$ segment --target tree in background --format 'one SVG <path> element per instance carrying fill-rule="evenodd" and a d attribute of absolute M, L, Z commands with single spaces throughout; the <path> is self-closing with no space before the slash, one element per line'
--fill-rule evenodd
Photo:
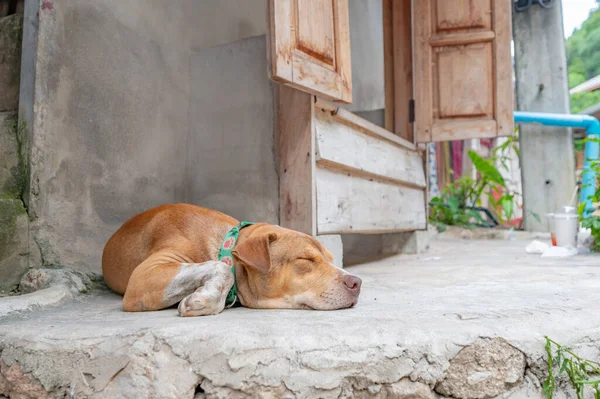
<path fill-rule="evenodd" d="M 575 30 L 573 34 L 567 39 L 567 56 L 569 87 L 572 88 L 596 76 L 600 75 L 600 9 L 596 8 L 590 12 L 588 19 L 582 23 L 581 28 Z M 577 93 L 571 96 L 571 112 L 576 113 L 600 102 L 600 90 L 587 93 Z M 596 0 L 596 4 L 600 5 L 600 0 Z"/>

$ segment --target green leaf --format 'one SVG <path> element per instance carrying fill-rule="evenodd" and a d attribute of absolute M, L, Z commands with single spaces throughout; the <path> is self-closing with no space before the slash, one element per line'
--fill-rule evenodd
<path fill-rule="evenodd" d="M 455 198 L 457 197 L 449 197 L 448 200 L 448 205 L 453 212 L 457 212 L 459 209 L 459 205 L 460 207 L 459 201 Z"/>
<path fill-rule="evenodd" d="M 512 196 L 503 196 L 500 200 L 500 204 L 506 217 L 508 221 L 512 218 L 514 209 L 514 204 Z"/>
<path fill-rule="evenodd" d="M 566 357 L 563 361 L 559 371 L 559 375 L 563 373 L 567 368 L 569 364 L 569 359 L 566 359 Z"/>
<path fill-rule="evenodd" d="M 486 222 L 482 216 L 481 215 L 479 211 L 472 210 L 470 213 L 470 216 L 477 221 L 483 224 L 486 224 Z"/>
<path fill-rule="evenodd" d="M 578 209 L 577 211 L 580 218 L 582 218 L 584 214 L 586 206 L 586 204 L 587 203 L 583 202 L 578 205 Z"/>
<path fill-rule="evenodd" d="M 527 211 L 527 214 L 531 215 L 538 223 L 541 223 L 541 219 L 540 216 L 536 213 L 531 211 Z"/>
<path fill-rule="evenodd" d="M 553 390 L 550 383 L 549 378 L 545 380 L 543 384 L 543 391 L 548 399 L 552 399 L 553 395 Z"/>
<path fill-rule="evenodd" d="M 472 150 L 468 151 L 469 156 L 475 167 L 479 172 L 482 176 L 487 178 L 491 181 L 500 185 L 504 187 L 505 183 L 504 179 L 496 167 L 491 163 Z"/>

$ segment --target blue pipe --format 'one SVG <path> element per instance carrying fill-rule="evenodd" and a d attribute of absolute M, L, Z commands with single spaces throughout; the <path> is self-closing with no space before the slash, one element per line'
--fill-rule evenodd
<path fill-rule="evenodd" d="M 514 123 L 534 123 L 549 126 L 572 127 L 586 129 L 587 137 L 594 140 L 587 140 L 585 146 L 585 157 L 582 181 L 582 187 L 580 193 L 580 202 L 585 203 L 586 212 L 590 212 L 593 208 L 593 204 L 589 199 L 596 192 L 596 176 L 591 167 L 591 162 L 598 161 L 600 149 L 600 122 L 594 117 L 586 115 L 560 114 L 514 111 Z"/>

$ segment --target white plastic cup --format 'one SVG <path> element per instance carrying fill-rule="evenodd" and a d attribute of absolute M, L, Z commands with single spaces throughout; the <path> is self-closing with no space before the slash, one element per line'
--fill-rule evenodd
<path fill-rule="evenodd" d="M 578 216 L 572 213 L 568 214 L 554 214 L 554 231 L 556 239 L 556 245 L 560 247 L 566 247 L 570 246 L 576 248 L 577 246 L 577 236 L 579 223 L 578 222 Z"/>

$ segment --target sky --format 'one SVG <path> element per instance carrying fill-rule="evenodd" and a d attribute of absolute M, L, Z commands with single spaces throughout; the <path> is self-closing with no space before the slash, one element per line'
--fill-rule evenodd
<path fill-rule="evenodd" d="M 562 0 L 563 12 L 564 33 L 567 38 L 572 34 L 574 29 L 580 27 L 583 21 L 587 19 L 590 10 L 596 6 L 596 0 Z"/>

